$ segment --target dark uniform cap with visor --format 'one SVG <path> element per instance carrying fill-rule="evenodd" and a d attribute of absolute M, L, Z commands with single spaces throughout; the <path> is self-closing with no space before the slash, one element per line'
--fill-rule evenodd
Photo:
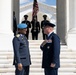
<path fill-rule="evenodd" d="M 28 17 L 28 15 L 24 15 L 24 17 Z"/>
<path fill-rule="evenodd" d="M 52 23 L 46 22 L 45 24 L 44 22 L 44 27 L 48 26 L 53 27 L 54 27 L 56 26 Z"/>
<path fill-rule="evenodd" d="M 43 15 L 43 17 L 47 17 L 47 15 Z"/>

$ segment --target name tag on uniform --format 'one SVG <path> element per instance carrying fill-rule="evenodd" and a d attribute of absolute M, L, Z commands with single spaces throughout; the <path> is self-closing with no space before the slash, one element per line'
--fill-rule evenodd
<path fill-rule="evenodd" d="M 48 43 L 52 43 L 52 40 L 48 40 L 47 44 Z"/>

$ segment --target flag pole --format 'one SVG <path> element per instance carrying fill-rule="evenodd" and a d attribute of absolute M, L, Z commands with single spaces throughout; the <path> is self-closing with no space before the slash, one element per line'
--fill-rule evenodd
<path fill-rule="evenodd" d="M 39 10 L 38 4 L 37 0 L 33 0 L 33 9 L 32 16 L 32 21 L 33 19 L 33 18 L 35 15 L 36 17 Z"/>

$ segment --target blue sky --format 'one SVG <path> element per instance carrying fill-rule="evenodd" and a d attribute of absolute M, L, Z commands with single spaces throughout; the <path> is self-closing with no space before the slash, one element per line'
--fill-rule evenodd
<path fill-rule="evenodd" d="M 48 5 L 52 5 L 56 6 L 56 0 L 38 0 L 36 1 L 44 3 Z M 20 5 L 27 4 L 31 2 L 33 2 L 33 0 L 20 0 Z"/>

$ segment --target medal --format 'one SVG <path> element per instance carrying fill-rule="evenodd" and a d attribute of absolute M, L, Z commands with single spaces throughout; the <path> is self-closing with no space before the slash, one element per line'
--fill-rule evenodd
<path fill-rule="evenodd" d="M 51 47 L 49 46 L 46 48 L 49 49 Z"/>

